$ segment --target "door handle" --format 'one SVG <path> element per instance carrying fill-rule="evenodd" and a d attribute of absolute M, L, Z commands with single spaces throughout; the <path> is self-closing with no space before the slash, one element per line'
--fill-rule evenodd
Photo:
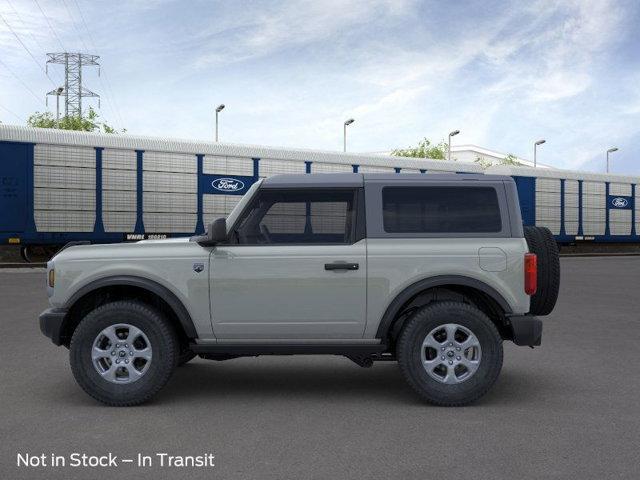
<path fill-rule="evenodd" d="M 358 270 L 359 268 L 359 264 L 357 263 L 333 262 L 335 263 L 328 263 L 324 265 L 325 270 Z"/>

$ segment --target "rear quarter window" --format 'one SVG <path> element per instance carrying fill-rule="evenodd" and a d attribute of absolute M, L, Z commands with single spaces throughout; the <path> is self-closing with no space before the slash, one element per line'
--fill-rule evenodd
<path fill-rule="evenodd" d="M 383 211 L 383 226 L 386 233 L 496 233 L 502 231 L 502 221 L 498 196 L 494 187 L 463 186 L 423 186 L 419 187 L 386 187 L 382 189 Z"/>

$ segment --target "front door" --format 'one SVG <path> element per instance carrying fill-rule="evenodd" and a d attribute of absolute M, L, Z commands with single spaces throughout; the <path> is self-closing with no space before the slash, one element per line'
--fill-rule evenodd
<path fill-rule="evenodd" d="M 214 333 L 220 339 L 350 339 L 362 337 L 366 319 L 366 239 L 357 237 L 357 189 L 307 189 L 297 190 L 264 189 L 260 191 L 236 223 L 230 244 L 216 246 L 211 255 L 211 308 Z"/>

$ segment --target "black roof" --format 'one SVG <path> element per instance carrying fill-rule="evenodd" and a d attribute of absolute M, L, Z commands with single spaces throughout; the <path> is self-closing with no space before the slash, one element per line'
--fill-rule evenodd
<path fill-rule="evenodd" d="M 409 174 L 387 173 L 318 173 L 314 174 L 290 174 L 270 176 L 265 179 L 261 188 L 277 188 L 320 187 L 331 188 L 362 187 L 366 181 L 392 183 L 400 181 L 440 182 L 445 181 L 482 181 L 513 180 L 508 176 L 499 175 L 469 174 L 463 173 L 457 174 L 413 173 Z"/>

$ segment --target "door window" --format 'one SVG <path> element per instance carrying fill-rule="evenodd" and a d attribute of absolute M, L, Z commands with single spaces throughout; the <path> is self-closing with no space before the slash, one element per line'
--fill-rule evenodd
<path fill-rule="evenodd" d="M 252 204 L 243 214 L 234 230 L 237 243 L 245 245 L 270 244 L 342 244 L 351 243 L 355 220 L 355 191 L 351 189 L 342 189 L 270 190 L 266 189 L 259 192 Z"/>

